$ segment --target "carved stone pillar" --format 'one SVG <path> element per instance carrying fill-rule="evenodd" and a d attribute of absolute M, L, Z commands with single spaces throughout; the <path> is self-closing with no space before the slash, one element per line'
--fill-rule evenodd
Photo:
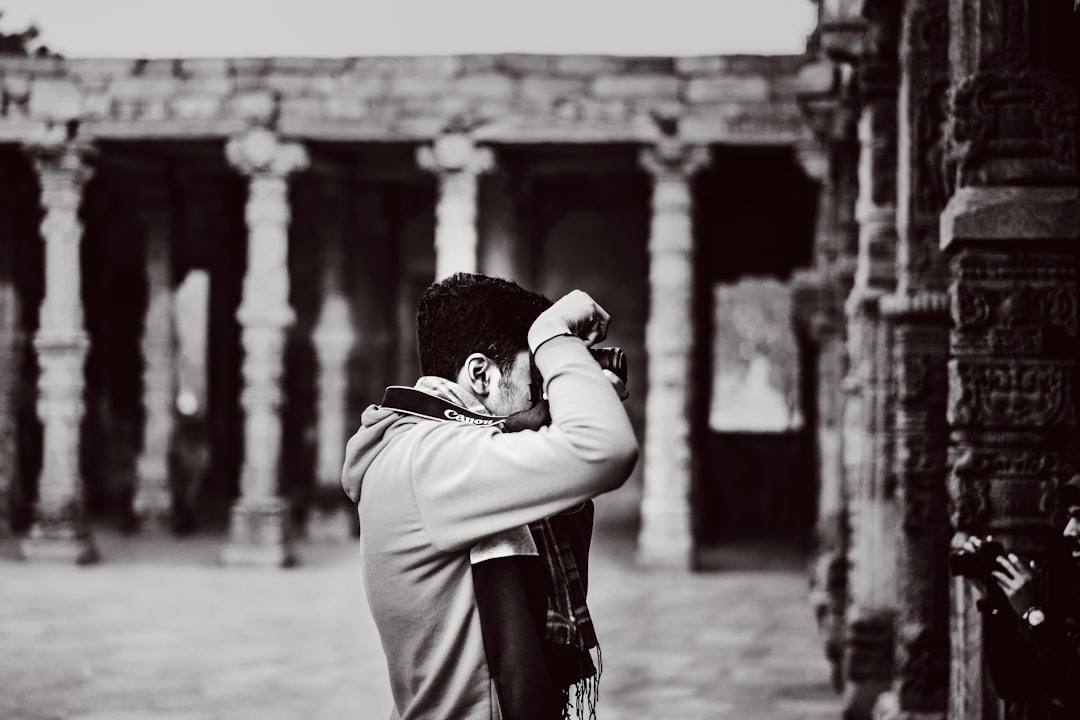
<path fill-rule="evenodd" d="M 885 62 L 866 62 L 859 66 L 858 77 L 862 106 L 858 127 L 859 144 L 858 252 L 853 290 L 847 302 L 850 371 L 845 383 L 849 396 L 845 405 L 844 470 L 849 492 L 849 604 L 846 621 L 844 673 L 844 710 L 847 720 L 869 719 L 878 696 L 891 686 L 893 667 L 893 625 L 896 607 L 895 546 L 898 520 L 891 465 L 892 445 L 892 413 L 891 338 L 880 316 L 880 299 L 895 287 L 896 204 L 896 66 Z"/>
<path fill-rule="evenodd" d="M 704 147 L 686 146 L 671 140 L 643 150 L 640 162 L 653 178 L 652 211 L 649 245 L 650 306 L 645 340 L 648 360 L 644 481 L 637 559 L 643 564 L 688 569 L 693 565 L 694 544 L 691 517 L 690 494 L 692 489 L 691 404 L 692 356 L 695 338 L 694 305 L 695 290 L 692 177 L 709 163 L 709 150 Z"/>
<path fill-rule="evenodd" d="M 319 231 L 322 251 L 322 302 L 312 338 L 318 364 L 317 407 L 316 495 L 307 523 L 308 538 L 319 540 L 344 540 L 351 536 L 356 520 L 354 509 L 346 501 L 341 490 L 341 476 L 347 436 L 348 360 L 354 341 L 354 325 L 348 297 L 344 285 L 344 246 L 346 231 L 344 194 L 338 182 L 328 181 L 320 186 L 321 201 L 325 204 Z"/>
<path fill-rule="evenodd" d="M 143 325 L 142 352 L 144 361 L 143 384 L 143 400 L 145 419 L 142 449 L 137 461 L 137 484 L 133 501 L 133 511 L 142 526 L 158 530 L 169 529 L 172 523 L 173 495 L 171 483 L 170 460 L 174 427 L 174 405 L 177 396 L 176 367 L 176 337 L 173 292 L 172 236 L 173 220 L 170 194 L 164 177 L 139 179 L 145 184 L 137 197 L 145 235 L 147 305 Z"/>
<path fill-rule="evenodd" d="M 1020 555 L 1037 559 L 1044 553 L 1051 534 L 1046 509 L 1047 493 L 1072 473 L 1076 450 L 1077 298 L 1076 246 L 1080 235 L 1080 191 L 1077 187 L 1076 137 L 1078 113 L 1076 91 L 1063 77 L 1076 69 L 1065 64 L 1077 39 L 1056 32 L 1074 19 L 1066 5 L 1022 0 L 967 0 L 950 4 L 952 78 L 948 111 L 949 160 L 956 187 L 941 217 L 941 244 L 949 259 L 949 307 L 953 324 L 949 342 L 947 418 L 949 424 L 948 487 L 955 546 L 972 534 L 992 534 Z M 982 671 L 982 623 L 971 584 L 959 580 L 952 583 L 950 719 L 1026 718 L 1023 706 L 999 704 Z"/>
<path fill-rule="evenodd" d="M 478 178 L 480 174 L 488 172 L 494 168 L 494 158 L 490 148 L 477 147 L 470 136 L 462 132 L 449 132 L 440 136 L 432 144 L 418 148 L 417 159 L 419 166 L 437 175 L 439 188 L 436 212 L 436 281 L 457 272 L 476 272 L 478 267 L 478 235 L 477 224 Z"/>
<path fill-rule="evenodd" d="M 19 480 L 17 439 L 21 373 L 25 343 L 21 317 L 21 303 L 16 283 L 18 258 L 15 248 L 18 240 L 13 230 L 14 224 L 12 213 L 14 208 L 9 193 L 0 199 L 0 537 L 6 537 L 11 531 Z M 0 168 L 0 183 L 8 184 L 12 179 L 4 168 Z"/>
<path fill-rule="evenodd" d="M 31 529 L 20 548 L 25 559 L 86 563 L 98 558 L 84 510 L 84 482 L 79 463 L 81 425 L 85 410 L 83 394 L 85 384 L 84 363 L 90 344 L 85 328 L 81 292 L 80 247 L 83 229 L 78 215 L 84 186 L 92 173 L 87 163 L 92 150 L 86 146 L 57 140 L 27 147 L 41 186 L 44 217 L 40 228 L 45 245 L 45 292 L 40 311 L 39 327 L 33 341 L 40 368 L 37 409 L 43 428 L 43 459 Z"/>
<path fill-rule="evenodd" d="M 946 561 L 949 545 L 945 475 L 947 436 L 945 410 L 948 325 L 945 264 L 938 248 L 938 217 L 945 203 L 942 176 L 944 104 L 948 82 L 947 71 L 948 7 L 932 0 L 907 0 L 902 16 L 897 201 L 897 290 L 881 301 L 881 313 L 891 332 L 895 384 L 893 472 L 901 521 L 897 544 L 898 603 L 895 629 L 896 665 L 892 693 L 880 718 L 944 720 L 948 694 L 948 574 Z"/>
<path fill-rule="evenodd" d="M 858 154 L 849 109 L 834 97 L 804 101 L 804 110 L 820 142 L 810 153 L 799 153 L 805 172 L 819 182 L 818 208 L 815 235 L 815 268 L 804 277 L 794 279 L 798 294 L 795 300 L 795 315 L 816 355 L 816 442 L 818 466 L 818 510 L 815 531 L 815 554 L 811 568 L 811 601 L 832 670 L 834 688 L 840 690 L 847 593 L 847 557 L 848 551 L 847 496 L 843 466 L 843 381 L 849 367 L 845 342 L 844 299 L 851 291 L 857 246 L 857 225 L 854 221 L 855 205 L 855 166 Z"/>
<path fill-rule="evenodd" d="M 225 151 L 231 164 L 250 179 L 246 216 L 248 230 L 247 267 L 238 315 L 243 351 L 241 404 L 244 414 L 244 452 L 241 471 L 240 496 L 233 505 L 229 541 L 222 556 L 226 564 L 290 565 L 295 559 L 292 552 L 287 505 L 279 493 L 282 437 L 281 399 L 286 329 L 295 319 L 289 303 L 288 250 L 288 227 L 290 216 L 287 176 L 308 166 L 307 154 L 302 145 L 282 142 L 270 130 L 254 128 L 229 142 Z"/>

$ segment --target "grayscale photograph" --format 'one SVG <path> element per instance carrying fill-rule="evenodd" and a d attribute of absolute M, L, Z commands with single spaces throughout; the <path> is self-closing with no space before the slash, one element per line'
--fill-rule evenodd
<path fill-rule="evenodd" d="M 0 0 L 0 720 L 1080 720 L 1080 0 L 454 0 Z"/>

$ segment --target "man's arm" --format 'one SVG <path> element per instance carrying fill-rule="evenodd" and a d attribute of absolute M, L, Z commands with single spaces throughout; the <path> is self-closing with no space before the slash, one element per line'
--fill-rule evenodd
<path fill-rule="evenodd" d="M 996 692 L 1004 700 L 1023 700 L 1031 698 L 1035 691 L 1034 675 L 1033 670 L 1036 666 L 1036 654 L 1031 644 L 1021 631 L 1018 618 L 1003 598 L 997 598 L 991 593 L 978 602 L 984 621 L 983 652 L 992 683 Z"/>
<path fill-rule="evenodd" d="M 468 547 L 483 537 L 557 514 L 621 485 L 633 469 L 638 453 L 636 439 L 622 403 L 581 339 L 569 335 L 551 338 L 536 349 L 535 361 L 545 379 L 551 414 L 551 424 L 540 429 L 509 433 L 457 423 L 442 423 L 410 432 L 424 434 L 415 438 L 412 477 L 418 508 L 433 543 L 444 551 Z"/>

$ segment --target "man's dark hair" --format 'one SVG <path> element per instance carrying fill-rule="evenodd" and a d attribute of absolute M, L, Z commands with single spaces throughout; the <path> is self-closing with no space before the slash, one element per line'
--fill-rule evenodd
<path fill-rule="evenodd" d="M 512 366 L 516 355 L 527 347 L 527 333 L 532 323 L 551 303 L 546 297 L 522 288 L 512 281 L 478 274 L 457 273 L 431 285 L 419 301 L 417 312 L 417 340 L 420 368 L 423 375 L 432 375 L 455 380 L 467 357 L 474 352 L 482 353 L 494 361 L 505 374 Z"/>

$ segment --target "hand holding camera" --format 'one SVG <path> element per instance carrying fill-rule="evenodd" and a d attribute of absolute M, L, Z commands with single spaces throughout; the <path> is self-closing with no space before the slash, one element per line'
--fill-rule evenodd
<path fill-rule="evenodd" d="M 589 346 L 602 341 L 606 336 L 611 317 L 601 306 L 586 293 L 580 290 L 573 290 L 558 300 L 542 313 L 533 323 L 528 334 L 529 349 L 534 352 L 543 343 L 555 337 L 568 335 L 580 338 Z"/>
<path fill-rule="evenodd" d="M 989 594 L 992 582 L 1002 593 L 1016 614 L 1022 616 L 1035 605 L 1033 585 L 1034 562 L 1025 563 L 1015 554 L 1006 551 L 1003 545 L 989 536 L 984 539 L 974 536 L 966 540 L 961 549 L 950 555 L 949 564 L 952 575 L 964 577 L 977 583 L 985 593 Z"/>

